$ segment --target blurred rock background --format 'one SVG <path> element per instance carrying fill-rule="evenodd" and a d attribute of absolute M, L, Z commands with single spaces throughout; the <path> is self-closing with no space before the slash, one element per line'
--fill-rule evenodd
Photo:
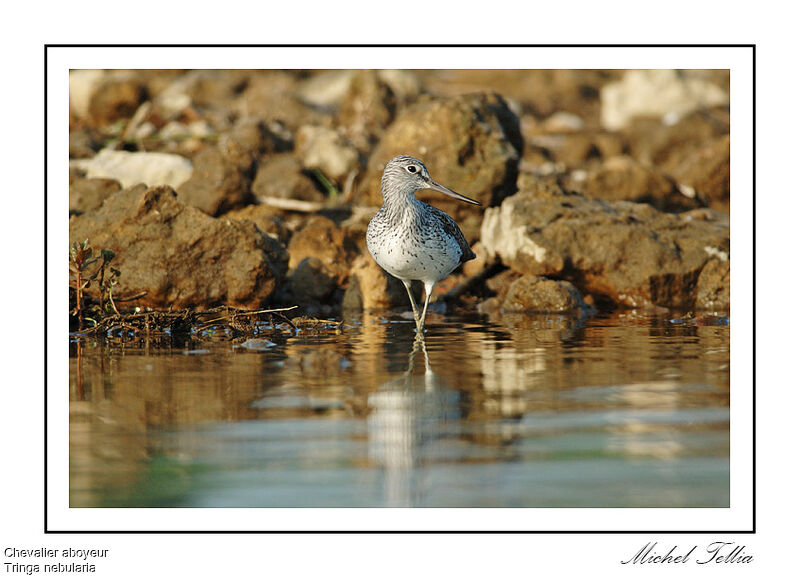
<path fill-rule="evenodd" d="M 333 315 L 343 307 L 383 308 L 407 304 L 402 286 L 382 272 L 367 254 L 363 237 L 368 222 L 381 203 L 379 180 L 384 164 L 398 153 L 422 158 L 434 179 L 483 203 L 475 208 L 424 190 L 418 196 L 454 215 L 480 258 L 438 285 L 438 298 L 479 310 L 563 310 L 584 307 L 666 307 L 687 310 L 729 309 L 729 224 L 730 160 L 729 75 L 727 70 L 323 70 L 284 71 L 264 70 L 73 70 L 70 74 L 69 131 L 70 242 L 89 238 L 95 247 L 113 249 L 120 274 L 119 296 L 145 293 L 132 304 L 158 308 L 230 305 L 255 308 L 270 303 L 299 304 L 308 314 Z"/>

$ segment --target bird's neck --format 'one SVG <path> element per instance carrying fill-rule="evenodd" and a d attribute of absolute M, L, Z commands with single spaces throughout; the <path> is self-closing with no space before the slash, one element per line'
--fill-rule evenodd
<path fill-rule="evenodd" d="M 413 212 L 419 210 L 423 204 L 415 195 L 416 189 L 409 189 L 401 190 L 399 189 L 389 190 L 390 191 L 383 190 L 384 210 L 390 213 L 397 214 L 403 214 Z"/>

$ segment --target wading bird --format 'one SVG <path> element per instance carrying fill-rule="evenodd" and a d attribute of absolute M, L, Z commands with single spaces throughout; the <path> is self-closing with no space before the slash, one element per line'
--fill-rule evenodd
<path fill-rule="evenodd" d="M 408 293 L 417 327 L 418 336 L 422 336 L 427 310 L 434 285 L 448 275 L 461 263 L 474 259 L 475 255 L 455 221 L 444 212 L 416 198 L 416 191 L 430 189 L 471 204 L 481 204 L 432 180 L 424 164 L 418 158 L 402 155 L 394 158 L 386 165 L 381 180 L 381 190 L 384 202 L 377 214 L 372 218 L 367 228 L 366 239 L 368 249 L 378 264 L 387 272 L 402 281 Z M 425 289 L 425 302 L 421 315 L 411 290 L 412 280 L 422 281 Z"/>

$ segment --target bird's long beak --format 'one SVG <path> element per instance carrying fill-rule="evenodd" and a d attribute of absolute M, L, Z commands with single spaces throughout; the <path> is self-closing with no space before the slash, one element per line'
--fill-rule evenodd
<path fill-rule="evenodd" d="M 429 189 L 437 191 L 454 198 L 464 202 L 476 205 L 481 205 L 481 203 L 477 201 L 465 196 L 458 193 L 436 182 L 431 179 L 428 179 L 427 184 Z"/>

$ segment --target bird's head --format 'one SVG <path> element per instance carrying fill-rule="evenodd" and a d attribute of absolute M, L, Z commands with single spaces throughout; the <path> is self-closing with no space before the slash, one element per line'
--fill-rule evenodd
<path fill-rule="evenodd" d="M 480 205 L 479 202 L 458 193 L 438 183 L 431 178 L 423 162 L 413 156 L 401 155 L 393 158 L 385 167 L 381 181 L 381 189 L 385 200 L 388 200 L 387 196 L 398 196 L 413 195 L 417 190 L 431 189 L 470 204 Z"/>

